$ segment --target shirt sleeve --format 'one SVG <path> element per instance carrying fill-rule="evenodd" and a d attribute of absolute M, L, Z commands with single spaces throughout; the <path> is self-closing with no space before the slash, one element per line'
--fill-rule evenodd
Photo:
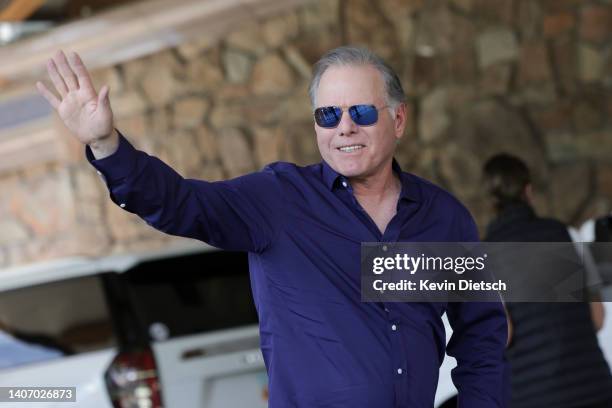
<path fill-rule="evenodd" d="M 506 315 L 501 302 L 464 302 L 448 303 L 447 316 L 453 329 L 453 333 L 447 347 L 447 354 L 457 360 L 457 367 L 453 369 L 451 375 L 458 392 L 458 408 L 477 408 L 506 407 L 509 394 L 508 367 L 504 357 L 507 338 L 507 324 Z M 469 212 L 462 220 L 462 242 L 475 242 L 479 240 L 477 228 Z"/>
<path fill-rule="evenodd" d="M 262 252 L 274 241 L 283 221 L 283 200 L 277 175 L 270 166 L 261 171 L 224 181 L 210 182 L 184 178 L 159 159 L 135 149 L 121 133 L 117 152 L 105 158 L 96 160 L 90 149 L 86 148 L 87 159 L 106 181 L 112 201 L 125 210 L 136 214 L 153 227 L 168 234 L 198 239 L 222 249 L 255 252 Z"/>

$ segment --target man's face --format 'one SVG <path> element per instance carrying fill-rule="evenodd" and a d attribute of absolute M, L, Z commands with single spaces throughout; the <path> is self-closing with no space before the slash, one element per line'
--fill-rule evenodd
<path fill-rule="evenodd" d="M 397 141 L 402 136 L 405 126 L 405 105 L 401 104 L 393 115 L 389 108 L 382 108 L 386 103 L 384 82 L 381 75 L 373 66 L 333 66 L 327 69 L 321 78 L 316 95 L 316 107 L 339 106 L 343 109 L 341 120 L 336 128 L 324 128 L 315 123 L 318 147 L 322 157 L 335 171 L 349 178 L 360 178 L 375 175 L 391 162 Z M 374 125 L 360 126 L 354 123 L 348 111 L 348 107 L 365 103 L 379 107 L 378 120 Z M 341 147 L 357 146 L 360 148 L 350 151 L 342 151 Z"/>

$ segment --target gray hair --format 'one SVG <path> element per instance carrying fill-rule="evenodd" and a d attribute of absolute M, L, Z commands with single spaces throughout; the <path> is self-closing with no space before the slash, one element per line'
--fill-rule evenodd
<path fill-rule="evenodd" d="M 379 71 L 385 84 L 386 90 L 386 102 L 393 109 L 405 101 L 406 97 L 399 78 L 393 69 L 380 57 L 371 51 L 365 48 L 352 46 L 342 46 L 329 51 L 316 62 L 313 69 L 313 74 L 308 91 L 312 106 L 316 107 L 315 103 L 316 95 L 321 78 L 327 69 L 333 66 L 351 66 L 370 65 Z"/>

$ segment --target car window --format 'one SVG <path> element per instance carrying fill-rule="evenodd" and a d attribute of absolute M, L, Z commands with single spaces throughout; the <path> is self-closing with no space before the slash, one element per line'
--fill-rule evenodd
<path fill-rule="evenodd" d="M 131 305 L 141 326 L 147 333 L 149 340 L 164 340 L 169 338 L 243 326 L 257 323 L 257 314 L 252 299 L 248 268 L 248 259 L 245 253 L 216 251 L 192 255 L 145 262 L 120 276 L 127 288 Z"/>
<path fill-rule="evenodd" d="M 30 350 L 38 355 L 72 355 L 114 346 L 115 338 L 100 276 L 94 275 L 26 287 L 0 293 L 0 322 L 4 336 L 4 344 L 7 348 L 9 340 L 13 343 L 11 349 L 26 353 Z M 24 363 L 28 359 L 21 359 Z"/>

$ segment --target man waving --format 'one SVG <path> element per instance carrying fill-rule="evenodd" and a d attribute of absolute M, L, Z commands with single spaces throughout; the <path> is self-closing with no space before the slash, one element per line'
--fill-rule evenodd
<path fill-rule="evenodd" d="M 115 129 L 106 85 L 97 94 L 82 62 L 75 53 L 68 59 L 59 51 L 47 66 L 59 98 L 38 82 L 37 87 L 62 118 L 69 130 L 86 146 L 86 158 L 105 177 L 113 201 L 122 208 L 143 218 L 153 227 L 170 234 L 195 238 L 224 249 L 248 251 L 253 294 L 260 321 L 261 347 L 269 376 L 271 408 L 306 407 L 380 407 L 433 407 L 439 367 L 446 351 L 459 362 L 452 375 L 459 392 L 460 407 L 503 407 L 503 354 L 507 334 L 506 317 L 499 303 L 365 303 L 360 301 L 360 242 L 437 241 L 477 241 L 477 230 L 468 211 L 451 195 L 419 177 L 403 172 L 393 156 L 407 123 L 404 91 L 396 74 L 382 59 L 364 48 L 342 47 L 330 51 L 316 63 L 310 88 L 316 138 L 322 162 L 304 167 L 281 162 L 268 165 L 263 170 L 230 180 L 215 182 L 185 179 L 162 161 L 134 148 L 120 132 Z M 446 312 L 455 332 L 447 348 L 441 316 Z"/>

